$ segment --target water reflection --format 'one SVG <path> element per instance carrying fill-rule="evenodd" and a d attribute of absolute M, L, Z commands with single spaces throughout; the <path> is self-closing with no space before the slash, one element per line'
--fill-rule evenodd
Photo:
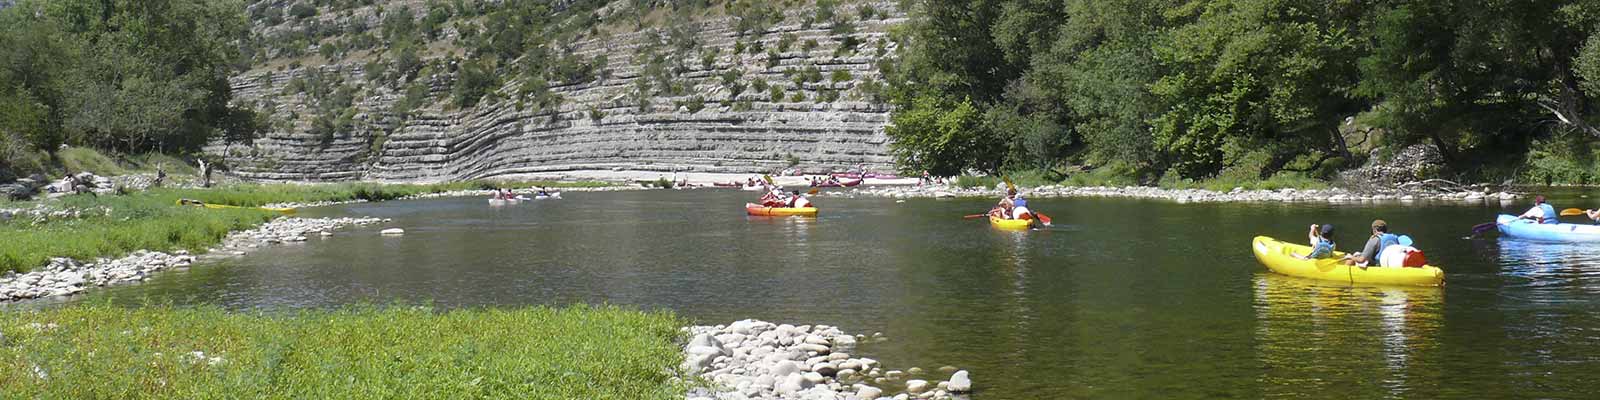
<path fill-rule="evenodd" d="M 1437 288 L 1425 288 L 1341 285 L 1259 272 L 1254 281 L 1258 355 L 1266 368 L 1262 378 L 1263 390 L 1268 397 L 1343 394 L 1335 397 L 1370 398 L 1405 398 L 1414 388 L 1412 369 L 1421 357 L 1435 348 L 1442 325 L 1443 291 Z M 1375 387 L 1368 382 L 1380 382 Z"/>
<path fill-rule="evenodd" d="M 1600 294 L 1600 244 L 1560 243 L 1535 242 L 1504 238 L 1498 240 L 1498 255 L 1503 275 L 1516 278 L 1506 287 L 1530 289 L 1531 300 L 1546 302 L 1578 300 L 1587 301 L 1585 297 L 1572 297 L 1573 294 L 1591 295 Z"/>

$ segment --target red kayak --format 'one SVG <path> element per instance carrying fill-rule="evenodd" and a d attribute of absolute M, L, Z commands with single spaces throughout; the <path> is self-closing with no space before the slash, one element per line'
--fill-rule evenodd
<path fill-rule="evenodd" d="M 833 182 L 813 183 L 810 187 L 854 187 L 859 185 L 865 180 L 861 179 L 855 179 L 857 180 L 840 182 L 837 183 Z"/>

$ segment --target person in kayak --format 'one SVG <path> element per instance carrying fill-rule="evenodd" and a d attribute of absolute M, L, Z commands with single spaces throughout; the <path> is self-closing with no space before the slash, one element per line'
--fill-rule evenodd
<path fill-rule="evenodd" d="M 788 202 L 786 194 L 780 187 L 774 186 L 772 190 L 761 197 L 760 200 L 763 205 L 769 207 L 785 207 Z"/>
<path fill-rule="evenodd" d="M 1545 201 L 1545 197 L 1541 195 L 1535 197 L 1535 205 L 1526 212 L 1520 215 L 1519 218 L 1531 220 L 1541 224 L 1559 224 L 1558 215 L 1555 209 Z"/>
<path fill-rule="evenodd" d="M 1030 210 L 1028 209 L 1026 200 L 1020 195 L 1013 200 L 1013 207 L 1011 211 L 1011 215 L 1012 219 L 1033 219 L 1034 217 Z"/>
<path fill-rule="evenodd" d="M 1398 237 L 1390 233 L 1385 221 L 1379 219 L 1373 221 L 1371 225 L 1372 235 L 1367 241 L 1363 247 L 1362 251 L 1345 259 L 1345 264 L 1363 267 L 1381 265 L 1375 262 L 1384 249 L 1389 246 L 1398 244 Z"/>
<path fill-rule="evenodd" d="M 1308 260 L 1313 259 L 1332 258 L 1337 244 L 1333 241 L 1334 227 L 1332 224 L 1323 224 L 1323 225 L 1311 224 L 1308 238 L 1311 244 L 1312 250 L 1309 254 L 1303 255 L 1294 254 L 1295 257 Z"/>
<path fill-rule="evenodd" d="M 812 207 L 812 203 L 798 191 L 793 191 L 788 201 L 788 207 L 795 208 L 807 208 Z"/>

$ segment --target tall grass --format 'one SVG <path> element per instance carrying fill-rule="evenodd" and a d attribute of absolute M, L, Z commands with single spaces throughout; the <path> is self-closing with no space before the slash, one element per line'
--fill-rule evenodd
<path fill-rule="evenodd" d="M 84 211 L 84 216 L 77 218 L 35 220 L 26 217 L 0 223 L 0 264 L 0 271 L 25 271 L 46 264 L 51 257 L 68 257 L 83 260 L 116 256 L 140 249 L 163 251 L 182 250 L 199 251 L 218 242 L 231 231 L 251 228 L 275 217 L 272 213 L 246 209 L 211 210 L 173 205 L 176 195 L 152 192 L 125 196 L 70 196 L 62 199 L 62 205 Z"/>
<path fill-rule="evenodd" d="M 99 303 L 40 310 L 8 312 L 0 321 L 0 385 L 8 398 L 113 399 L 179 398 L 363 398 L 682 399 L 685 388 L 671 376 L 682 357 L 676 347 L 681 321 L 669 314 L 602 307 L 476 309 L 435 312 L 426 308 L 362 306 L 331 311 L 299 311 L 279 314 L 233 313 L 215 307 L 183 308 L 148 306 L 128 309 Z"/>

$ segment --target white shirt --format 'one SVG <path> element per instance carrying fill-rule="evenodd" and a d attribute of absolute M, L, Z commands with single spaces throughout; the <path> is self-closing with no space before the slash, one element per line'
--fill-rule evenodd
<path fill-rule="evenodd" d="M 1544 213 L 1541 207 L 1535 205 L 1529 210 L 1521 215 L 1521 217 L 1530 218 L 1534 218 L 1537 220 L 1544 217 Z"/>

